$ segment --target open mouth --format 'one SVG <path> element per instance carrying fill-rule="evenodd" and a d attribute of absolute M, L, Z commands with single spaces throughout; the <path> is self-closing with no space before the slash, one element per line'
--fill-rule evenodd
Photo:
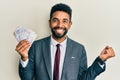
<path fill-rule="evenodd" d="M 64 33 L 65 30 L 63 29 L 55 29 L 55 32 L 59 34 Z"/>
<path fill-rule="evenodd" d="M 51 30 L 53 34 L 56 38 L 60 38 L 64 36 L 65 34 L 66 36 L 67 30 L 66 28 L 54 27 L 56 28 L 52 28 Z"/>

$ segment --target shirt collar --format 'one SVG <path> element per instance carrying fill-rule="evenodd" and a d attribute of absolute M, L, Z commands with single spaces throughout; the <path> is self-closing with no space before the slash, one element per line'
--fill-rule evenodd
<path fill-rule="evenodd" d="M 51 45 L 56 46 L 58 44 L 60 44 L 60 46 L 65 48 L 66 46 L 67 40 L 67 36 L 66 39 L 62 42 L 61 43 L 57 42 L 51 35 Z"/>

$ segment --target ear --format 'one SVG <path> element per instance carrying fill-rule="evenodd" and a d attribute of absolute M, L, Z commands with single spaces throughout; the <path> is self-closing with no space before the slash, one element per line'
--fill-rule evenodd
<path fill-rule="evenodd" d="M 72 21 L 70 21 L 69 26 L 69 30 L 72 24 Z"/>

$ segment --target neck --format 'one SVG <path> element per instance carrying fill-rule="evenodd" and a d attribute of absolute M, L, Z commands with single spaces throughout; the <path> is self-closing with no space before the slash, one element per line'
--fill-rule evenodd
<path fill-rule="evenodd" d="M 64 41 L 65 40 L 67 36 L 66 35 L 61 38 L 57 38 L 52 35 L 52 36 L 56 41 L 60 43 Z"/>

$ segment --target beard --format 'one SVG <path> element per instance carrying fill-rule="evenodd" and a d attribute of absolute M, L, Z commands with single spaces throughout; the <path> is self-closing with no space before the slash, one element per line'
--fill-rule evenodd
<path fill-rule="evenodd" d="M 66 28 L 54 27 L 55 28 L 51 28 L 51 31 L 54 37 L 57 38 L 61 38 L 65 36 L 67 34 L 68 30 Z M 55 29 L 56 30 L 57 29 L 63 29 L 64 31 L 64 33 L 62 34 L 56 33 Z"/>

